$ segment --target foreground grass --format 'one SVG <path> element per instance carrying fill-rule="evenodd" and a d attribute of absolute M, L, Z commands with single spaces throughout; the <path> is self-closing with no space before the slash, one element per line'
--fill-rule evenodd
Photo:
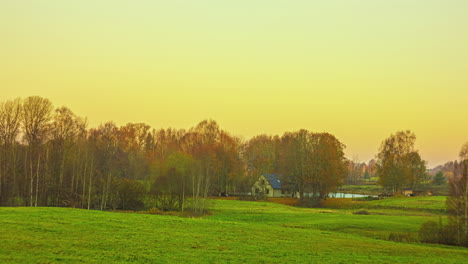
<path fill-rule="evenodd" d="M 337 210 L 305 209 L 270 203 L 219 200 L 215 202 L 213 214 L 202 219 L 183 218 L 172 216 L 149 215 L 116 213 L 63 208 L 0 208 L 0 262 L 24 263 L 79 262 L 94 263 L 117 262 L 172 263 L 274 263 L 282 262 L 317 263 L 464 263 L 468 257 L 468 250 L 461 248 L 419 244 L 406 244 L 382 240 L 391 232 L 416 232 L 423 221 L 437 216 L 415 215 L 411 216 L 391 215 L 354 215 L 348 210 Z"/>

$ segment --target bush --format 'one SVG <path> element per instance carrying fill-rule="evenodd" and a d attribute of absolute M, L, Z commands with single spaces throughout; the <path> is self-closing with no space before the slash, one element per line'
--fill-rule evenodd
<path fill-rule="evenodd" d="M 117 209 L 128 210 L 140 210 L 144 208 L 144 199 L 145 189 L 143 185 L 139 182 L 135 180 L 125 179 L 127 178 L 121 178 L 119 184 L 118 189 L 119 199 L 117 205 Z"/>
<path fill-rule="evenodd" d="M 440 223 L 439 234 L 439 242 L 440 244 L 453 245 L 457 245 L 456 240 L 457 235 L 457 231 L 456 226 L 452 225 L 447 225 L 443 226 L 442 227 Z"/>
<path fill-rule="evenodd" d="M 189 199 L 187 208 L 185 212 L 190 214 L 191 217 L 197 217 L 210 214 L 210 209 L 214 207 L 214 200 L 197 198 L 199 199 Z"/>
<path fill-rule="evenodd" d="M 419 240 L 424 243 L 439 243 L 440 239 L 439 232 L 439 228 L 438 224 L 434 221 L 428 221 L 424 223 L 423 223 L 419 231 Z"/>
<path fill-rule="evenodd" d="M 460 242 L 457 238 L 458 231 L 457 226 L 452 224 L 444 225 L 442 224 L 442 220 L 440 217 L 438 225 L 435 221 L 428 221 L 422 224 L 419 233 L 419 238 L 420 242 L 425 243 L 440 244 L 462 246 L 468 246 L 468 237 L 463 239 Z"/>
<path fill-rule="evenodd" d="M 320 199 L 321 198 L 316 196 L 314 197 L 303 197 L 302 200 L 301 198 L 297 204 L 298 206 L 303 207 L 313 208 L 316 207 L 322 207 L 322 200 Z"/>
<path fill-rule="evenodd" d="M 171 195 L 156 195 L 154 201 L 155 201 L 154 206 L 160 210 L 165 211 L 181 211 L 179 203 L 179 197 Z"/>

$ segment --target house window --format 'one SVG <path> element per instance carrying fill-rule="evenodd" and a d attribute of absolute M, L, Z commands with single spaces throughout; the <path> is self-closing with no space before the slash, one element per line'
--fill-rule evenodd
<path fill-rule="evenodd" d="M 269 194 L 269 189 L 267 187 L 266 191 L 266 194 Z"/>
<path fill-rule="evenodd" d="M 262 179 L 261 184 L 264 185 L 265 183 L 264 179 L 263 181 Z"/>
<path fill-rule="evenodd" d="M 258 188 L 256 188 L 255 191 L 256 194 L 260 193 L 260 189 Z"/>

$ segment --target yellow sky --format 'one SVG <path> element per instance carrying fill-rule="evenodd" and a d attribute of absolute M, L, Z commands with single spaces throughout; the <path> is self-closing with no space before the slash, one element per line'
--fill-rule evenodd
<path fill-rule="evenodd" d="M 0 2 L 0 100 L 37 95 L 49 98 L 57 106 L 66 105 L 79 115 L 88 117 L 91 127 L 111 119 L 120 125 L 130 122 L 145 122 L 156 128 L 165 127 L 187 128 L 206 118 L 214 119 L 230 132 L 247 138 L 260 133 L 277 134 L 302 128 L 333 133 L 347 145 L 346 155 L 351 158 L 357 154 L 362 162 L 374 157 L 382 140 L 398 130 L 409 129 L 415 131 L 422 156 L 432 166 L 456 158 L 460 147 L 468 138 L 468 0 L 330 0 L 324 1 L 248 0 L 226 1 L 211 0 L 183 1 L 116 1 L 6 0 Z"/>

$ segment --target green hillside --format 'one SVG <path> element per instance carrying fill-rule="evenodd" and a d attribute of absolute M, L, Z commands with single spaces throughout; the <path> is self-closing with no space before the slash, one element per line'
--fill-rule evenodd
<path fill-rule="evenodd" d="M 117 213 L 64 208 L 0 208 L 0 263 L 48 263 L 59 262 L 86 263 L 125 262 L 156 263 L 276 263 L 280 262 L 295 263 L 464 263 L 468 257 L 468 250 L 464 248 L 413 243 L 399 243 L 385 240 L 391 232 L 406 233 L 416 235 L 421 223 L 430 219 L 437 220 L 439 216 L 428 212 L 414 213 L 409 215 L 393 210 L 384 215 L 381 209 L 370 215 L 355 215 L 349 210 L 315 209 L 305 209 L 270 203 L 215 200 L 212 215 L 200 219 L 158 215 Z"/>

